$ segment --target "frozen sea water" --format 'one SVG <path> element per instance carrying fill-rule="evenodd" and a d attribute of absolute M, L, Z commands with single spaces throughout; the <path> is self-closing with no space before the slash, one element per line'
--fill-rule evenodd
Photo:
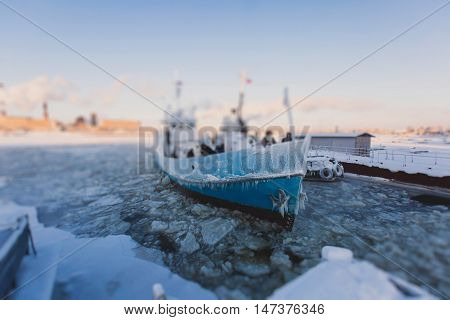
<path fill-rule="evenodd" d="M 283 284 L 320 262 L 320 251 L 323 246 L 330 245 L 349 248 L 353 251 L 356 258 L 368 260 L 383 269 L 428 289 L 421 281 L 450 296 L 450 212 L 447 206 L 431 206 L 412 200 L 409 191 L 381 183 L 347 178 L 337 183 L 304 182 L 309 201 L 305 210 L 297 219 L 292 232 L 288 232 L 272 223 L 241 212 L 217 207 L 209 203 L 201 203 L 185 195 L 172 185 L 162 184 L 159 172 L 151 171 L 144 174 L 137 174 L 137 148 L 133 145 L 8 148 L 2 148 L 0 154 L 0 176 L 8 178 L 0 190 L 0 198 L 36 207 L 39 221 L 46 226 L 68 231 L 78 238 L 105 237 L 113 235 L 128 235 L 145 247 L 161 251 L 163 256 L 146 255 L 177 274 L 215 292 L 221 298 L 265 298 Z"/>

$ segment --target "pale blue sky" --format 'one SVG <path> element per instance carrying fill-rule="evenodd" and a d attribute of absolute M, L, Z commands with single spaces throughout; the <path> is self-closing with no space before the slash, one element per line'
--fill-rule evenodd
<path fill-rule="evenodd" d="M 197 113 L 201 123 L 215 123 L 236 103 L 240 69 L 245 69 L 254 82 L 247 89 L 248 106 L 243 112 L 254 119 L 253 124 L 260 124 L 282 110 L 281 95 L 284 86 L 290 86 L 291 102 L 302 97 L 445 2 L 441 0 L 414 1 L 201 1 L 4 1 L 114 74 L 119 76 L 164 107 L 171 94 L 174 68 L 178 69 L 184 82 L 184 102 L 201 106 Z M 295 109 L 296 125 L 308 124 L 320 129 L 332 128 L 336 125 L 348 129 L 365 127 L 386 128 L 403 128 L 408 125 L 435 125 L 450 126 L 450 5 L 443 10 Z M 49 101 L 52 117 L 68 120 L 96 109 L 102 117 L 139 119 L 148 124 L 157 123 L 162 116 L 161 112 L 144 100 L 114 84 L 113 80 L 4 7 L 0 5 L 0 81 L 8 88 L 21 88 L 34 79 L 48 78 L 51 86 L 59 86 L 62 78 L 65 82 L 62 94 Z M 39 115 L 40 108 L 19 108 L 12 102 L 6 106 L 9 113 Z M 281 117 L 276 124 L 286 125 L 286 117 Z"/>

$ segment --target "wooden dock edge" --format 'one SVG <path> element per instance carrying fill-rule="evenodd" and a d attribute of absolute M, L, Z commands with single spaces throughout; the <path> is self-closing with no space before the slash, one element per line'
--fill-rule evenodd
<path fill-rule="evenodd" d="M 349 163 L 345 162 L 340 162 L 343 164 L 345 172 L 357 174 L 366 176 L 377 177 L 408 183 L 419 185 L 437 187 L 448 189 L 450 189 L 450 176 L 440 177 L 435 177 L 420 173 L 411 174 L 402 171 L 394 172 L 387 169 L 372 166 L 372 167 L 360 164 Z"/>

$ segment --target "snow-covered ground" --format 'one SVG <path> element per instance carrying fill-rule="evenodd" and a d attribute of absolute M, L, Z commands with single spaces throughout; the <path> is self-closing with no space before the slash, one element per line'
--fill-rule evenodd
<path fill-rule="evenodd" d="M 426 155 L 409 152 L 401 152 L 387 148 L 384 150 L 376 150 L 371 152 L 371 156 L 366 157 L 353 155 L 349 153 L 328 151 L 320 150 L 318 154 L 321 155 L 325 155 L 333 157 L 339 161 L 344 162 L 364 165 L 366 166 L 387 169 L 393 172 L 403 172 L 411 174 L 421 173 L 433 177 L 446 177 L 450 176 L 450 154 L 446 155 L 437 153 Z"/>
<path fill-rule="evenodd" d="M 450 152 L 450 137 L 444 135 L 428 136 L 423 136 L 411 135 L 407 136 L 403 135 L 376 135 L 376 137 L 372 139 L 372 146 L 375 147 L 383 146 L 387 146 L 391 148 L 404 149 L 409 149 L 413 148 L 418 149 L 425 149 L 431 151 L 439 151 Z"/>
<path fill-rule="evenodd" d="M 15 299 L 48 299 L 53 297 L 59 299 L 152 299 L 152 286 L 157 283 L 162 284 L 169 298 L 184 299 L 215 299 L 216 295 L 192 282 L 186 280 L 174 274 L 162 265 L 162 261 L 158 261 L 159 252 L 139 245 L 126 235 L 110 236 L 102 238 L 76 238 L 68 232 L 51 227 L 47 228 L 38 222 L 35 207 L 22 206 L 6 201 L 0 201 L 0 220 L 3 225 L 14 222 L 17 217 L 23 215 L 28 215 L 37 252 L 37 256 L 29 255 L 24 258 L 17 276 L 17 288 L 12 294 L 10 298 Z"/>

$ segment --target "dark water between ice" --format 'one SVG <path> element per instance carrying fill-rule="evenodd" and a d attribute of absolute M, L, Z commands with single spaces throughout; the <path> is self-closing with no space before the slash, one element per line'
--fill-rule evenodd
<path fill-rule="evenodd" d="M 450 292 L 450 212 L 447 206 L 434 206 L 411 200 L 408 192 L 397 187 L 375 182 L 347 178 L 343 181 L 334 183 L 304 182 L 309 199 L 306 210 L 298 217 L 292 232 L 287 232 L 277 225 L 237 211 L 215 207 L 211 204 L 200 204 L 194 199 L 187 197 L 172 185 L 161 185 L 159 172 L 137 175 L 137 152 L 135 146 L 103 146 L 8 148 L 0 148 L 0 177 L 6 177 L 7 184 L 0 190 L 0 199 L 9 199 L 23 205 L 36 206 L 41 223 L 70 231 L 78 237 L 101 237 L 113 234 L 129 234 L 140 245 L 157 249 L 155 259 L 161 259 L 174 272 L 212 290 L 221 298 L 265 298 L 275 289 L 319 262 L 320 250 L 325 245 L 343 246 L 353 250 L 357 258 L 366 259 L 382 268 L 419 285 L 424 286 L 412 274 L 449 296 Z M 393 263 L 374 251 L 392 259 Z"/>

